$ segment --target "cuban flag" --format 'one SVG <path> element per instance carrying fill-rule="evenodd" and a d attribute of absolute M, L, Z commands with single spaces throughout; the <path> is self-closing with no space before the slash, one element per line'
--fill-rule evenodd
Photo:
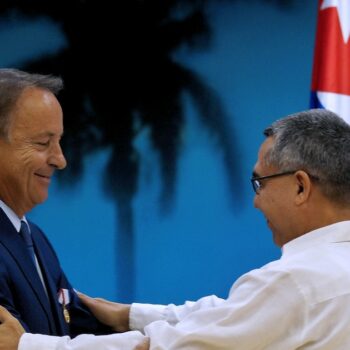
<path fill-rule="evenodd" d="M 345 120 L 350 123 L 350 45 L 349 41 L 350 31 L 350 0 L 319 0 L 318 7 L 318 13 L 316 37 L 311 90 L 311 108 L 326 108 L 336 113 Z"/>

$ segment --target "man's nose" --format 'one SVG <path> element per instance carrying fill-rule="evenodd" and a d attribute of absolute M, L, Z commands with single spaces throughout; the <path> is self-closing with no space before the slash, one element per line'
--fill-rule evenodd
<path fill-rule="evenodd" d="M 54 167 L 61 170 L 65 168 L 67 164 L 67 162 L 65 158 L 61 147 L 60 144 L 57 144 L 52 151 L 51 156 L 50 154 L 49 164 Z"/>

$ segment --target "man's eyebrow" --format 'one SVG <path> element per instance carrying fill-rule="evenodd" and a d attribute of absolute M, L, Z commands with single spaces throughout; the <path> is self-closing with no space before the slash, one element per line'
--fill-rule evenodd
<path fill-rule="evenodd" d="M 56 134 L 52 132 L 43 132 L 34 136 L 37 137 L 52 137 L 56 136 Z M 63 133 L 58 136 L 62 137 L 63 135 Z"/>
<path fill-rule="evenodd" d="M 252 177 L 255 178 L 255 177 L 259 177 L 259 174 L 254 170 L 252 173 Z"/>

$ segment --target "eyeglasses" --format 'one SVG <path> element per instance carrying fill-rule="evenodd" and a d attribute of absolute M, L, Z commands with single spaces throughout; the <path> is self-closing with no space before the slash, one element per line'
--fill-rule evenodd
<path fill-rule="evenodd" d="M 259 194 L 260 190 L 262 186 L 261 180 L 282 176 L 295 174 L 296 170 L 294 171 L 288 171 L 270 175 L 259 177 L 252 177 L 251 180 L 252 185 L 253 189 L 256 194 Z"/>

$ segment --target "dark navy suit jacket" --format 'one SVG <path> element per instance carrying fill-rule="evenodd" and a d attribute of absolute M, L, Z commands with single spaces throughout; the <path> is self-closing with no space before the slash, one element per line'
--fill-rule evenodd
<path fill-rule="evenodd" d="M 109 334 L 111 329 L 100 324 L 80 301 L 61 268 L 54 250 L 43 232 L 32 222 L 28 221 L 32 235 L 36 254 L 41 268 L 47 291 L 47 295 L 24 242 L 4 212 L 0 208 L 0 305 L 5 307 L 20 321 L 27 332 L 51 335 L 69 335 L 73 337 L 80 333 Z M 71 321 L 69 324 L 65 321 L 62 304 L 58 301 L 60 289 L 68 290 L 70 302 L 66 306 L 69 312 Z"/>

